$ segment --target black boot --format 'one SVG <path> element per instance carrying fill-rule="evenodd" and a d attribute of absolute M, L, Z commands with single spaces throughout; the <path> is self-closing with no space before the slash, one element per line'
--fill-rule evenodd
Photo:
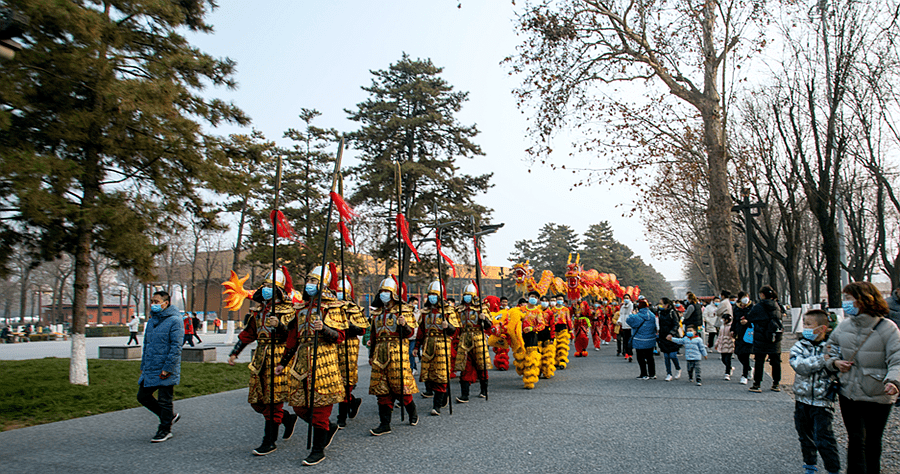
<path fill-rule="evenodd" d="M 317 427 L 313 427 L 313 438 L 312 449 L 307 458 L 302 461 L 302 465 L 316 465 L 325 459 L 324 451 L 331 443 L 335 434 L 339 429 L 336 423 L 331 423 L 328 430 Z"/>
<path fill-rule="evenodd" d="M 488 394 L 488 381 L 486 380 L 480 380 L 480 392 L 479 397 L 482 398 L 487 398 Z"/>
<path fill-rule="evenodd" d="M 409 424 L 412 426 L 416 426 L 418 422 L 417 408 L 414 402 L 411 399 L 410 403 L 405 406 L 407 413 L 409 417 Z"/>
<path fill-rule="evenodd" d="M 257 448 L 253 450 L 253 454 L 259 456 L 264 456 L 273 452 L 277 449 L 275 442 L 277 438 L 279 425 L 273 421 L 266 420 L 264 437 L 261 445 Z"/>
<path fill-rule="evenodd" d="M 353 397 L 349 403 L 349 410 L 348 417 L 351 419 L 355 418 L 358 413 L 361 402 L 361 398 Z"/>
<path fill-rule="evenodd" d="M 346 421 L 348 416 L 349 410 L 349 403 L 345 402 L 339 402 L 338 406 L 337 425 L 339 429 L 343 429 L 347 425 Z"/>
<path fill-rule="evenodd" d="M 285 440 L 287 440 L 291 438 L 294 432 L 295 425 L 298 418 L 296 414 L 285 413 L 282 422 L 283 427 L 284 425 L 284 430 L 282 438 Z"/>
<path fill-rule="evenodd" d="M 433 399 L 433 407 L 430 413 L 433 416 L 440 416 L 440 410 L 443 404 L 443 397 L 446 396 L 446 392 L 439 392 L 435 391 Z"/>
<path fill-rule="evenodd" d="M 460 381 L 461 394 L 455 398 L 458 403 L 468 403 L 469 399 L 470 387 L 470 382 Z"/>
<path fill-rule="evenodd" d="M 375 436 L 386 434 L 391 432 L 391 428 L 390 424 L 392 416 L 392 405 L 386 405 L 378 404 L 380 422 L 379 426 L 370 430 L 370 433 Z"/>

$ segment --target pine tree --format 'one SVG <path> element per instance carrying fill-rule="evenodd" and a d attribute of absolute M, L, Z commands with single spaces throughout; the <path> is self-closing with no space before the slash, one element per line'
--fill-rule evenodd
<path fill-rule="evenodd" d="M 491 174 L 473 176 L 459 173 L 455 160 L 459 157 L 472 158 L 483 155 L 481 148 L 471 141 L 479 132 L 476 127 L 461 125 L 454 116 L 468 98 L 468 92 L 458 92 L 441 77 L 442 68 L 436 66 L 428 59 L 412 60 L 405 52 L 401 59 L 384 70 L 371 71 L 374 77 L 370 86 L 362 88 L 371 95 L 353 111 L 347 110 L 350 119 L 360 123 L 362 128 L 350 135 L 355 148 L 361 151 L 361 164 L 348 171 L 358 180 L 350 202 L 365 207 L 367 215 L 385 219 L 385 224 L 397 211 L 396 182 L 394 176 L 395 162 L 402 166 L 403 212 L 409 221 L 412 241 L 419 246 L 429 230 L 424 227 L 437 219 L 444 221 L 462 220 L 467 224 L 449 228 L 442 233 L 442 243 L 459 255 L 471 255 L 471 241 L 462 235 L 472 230 L 467 221 L 471 215 L 482 224 L 487 223 L 491 210 L 474 202 L 476 195 L 489 189 Z M 384 260 L 394 260 L 398 256 L 394 231 L 374 256 Z M 415 269 L 418 275 L 430 273 L 435 261 L 420 252 L 425 261 Z M 410 253 L 404 246 L 402 275 L 409 275 Z"/>
<path fill-rule="evenodd" d="M 205 98 L 198 93 L 207 84 L 234 88 L 232 60 L 214 58 L 194 48 L 180 32 L 209 33 L 213 28 L 203 20 L 215 2 L 200 0 L 161 2 L 141 0 L 113 2 L 63 2 L 51 0 L 10 0 L 7 5 L 32 19 L 21 41 L 26 46 L 13 61 L 3 62 L 0 76 L 0 166 L 5 184 L 1 190 L 8 219 L 22 226 L 16 230 L 35 234 L 35 245 L 46 260 L 67 252 L 74 257 L 73 337 L 70 382 L 88 384 L 84 337 L 91 251 L 96 251 L 114 260 L 119 268 L 131 268 L 146 282 L 153 277 L 153 255 L 159 250 L 151 241 L 152 234 L 173 228 L 176 216 L 188 212 L 214 222 L 200 191 L 204 183 L 222 180 L 220 155 L 205 152 L 212 139 L 201 131 L 200 121 L 216 124 L 223 121 L 245 124 L 249 121 L 235 105 Z"/>

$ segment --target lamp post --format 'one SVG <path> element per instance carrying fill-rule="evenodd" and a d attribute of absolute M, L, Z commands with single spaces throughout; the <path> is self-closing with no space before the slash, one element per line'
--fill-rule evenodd
<path fill-rule="evenodd" d="M 761 202 L 751 203 L 749 198 L 750 192 L 750 188 L 743 188 L 741 193 L 743 198 L 740 204 L 733 206 L 731 212 L 743 212 L 744 216 L 744 220 L 748 261 L 749 297 L 752 299 L 757 297 L 758 289 L 758 283 L 754 268 L 753 233 L 753 217 L 760 215 L 760 210 L 766 208 L 766 204 Z"/>

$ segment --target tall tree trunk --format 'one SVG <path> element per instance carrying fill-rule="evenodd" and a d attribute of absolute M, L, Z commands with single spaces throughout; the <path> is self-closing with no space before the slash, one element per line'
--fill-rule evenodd
<path fill-rule="evenodd" d="M 102 318 L 104 306 L 103 290 L 102 283 L 102 275 L 99 271 L 99 267 L 95 267 L 95 280 L 97 296 L 97 325 L 102 324 Z"/>
<path fill-rule="evenodd" d="M 191 264 L 191 278 L 190 301 L 190 305 L 189 307 L 191 311 L 194 309 L 196 298 L 196 271 L 197 261 L 199 250 L 200 235 L 198 233 L 195 237 L 193 252 L 193 256 Z M 185 308 L 185 312 L 189 310 L 188 308 Z"/>
<path fill-rule="evenodd" d="M 22 269 L 20 276 L 20 288 L 19 317 L 23 324 L 27 308 L 27 301 L 29 281 L 30 279 L 31 268 L 26 264 Z"/>
<path fill-rule="evenodd" d="M 242 252 L 242 240 L 248 207 L 250 192 L 248 191 L 244 196 L 242 203 L 240 214 L 239 223 L 237 230 L 237 235 L 234 250 L 232 265 L 232 269 L 236 272 L 238 272 L 241 250 Z M 235 311 L 228 311 L 227 320 L 235 320 Z"/>
<path fill-rule="evenodd" d="M 89 287 L 90 254 L 92 227 L 90 222 L 82 217 L 78 222 L 76 228 L 77 236 L 74 257 L 74 271 L 72 319 L 72 337 L 69 380 L 71 384 L 88 385 L 89 381 L 88 376 L 86 351 L 85 330 L 87 319 L 87 299 Z M 96 190 L 92 187 L 85 187 L 82 207 L 90 207 L 96 195 Z"/>

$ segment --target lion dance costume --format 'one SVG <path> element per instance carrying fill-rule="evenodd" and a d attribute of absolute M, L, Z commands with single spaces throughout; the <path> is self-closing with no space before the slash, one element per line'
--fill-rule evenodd
<path fill-rule="evenodd" d="M 579 312 L 574 321 L 575 345 L 575 357 L 586 357 L 588 354 L 586 349 L 587 349 L 589 341 L 589 334 L 591 325 L 589 317 L 591 310 L 588 303 L 583 301 L 579 306 Z"/>
<path fill-rule="evenodd" d="M 553 316 L 556 338 L 555 336 L 556 346 L 556 366 L 560 369 L 566 369 L 569 362 L 568 355 L 570 343 L 572 324 L 571 314 L 569 308 L 565 306 L 564 294 L 556 294 L 556 305 Z"/>
<path fill-rule="evenodd" d="M 554 308 L 550 308 L 549 303 L 549 299 L 542 301 L 541 308 L 543 311 L 543 329 L 538 331 L 538 340 L 541 352 L 541 368 L 540 372 L 543 377 L 547 379 L 551 378 L 555 375 L 556 363 L 556 346 L 555 341 Z"/>

